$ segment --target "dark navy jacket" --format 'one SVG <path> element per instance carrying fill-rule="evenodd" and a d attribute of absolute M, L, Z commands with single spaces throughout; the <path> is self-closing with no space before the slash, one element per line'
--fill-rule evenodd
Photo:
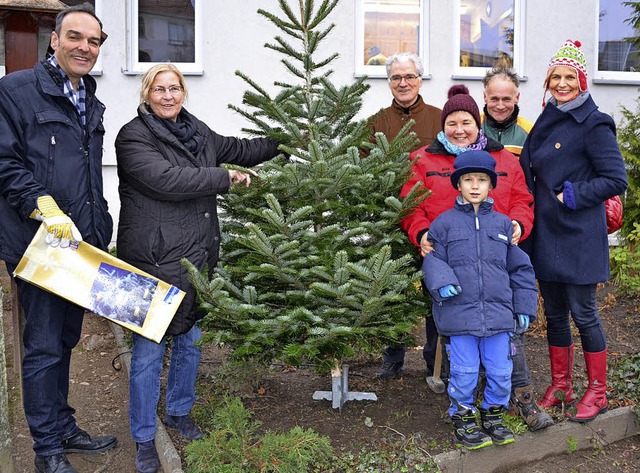
<path fill-rule="evenodd" d="M 614 121 L 609 115 L 599 112 L 592 98 L 588 97 L 584 103 L 573 110 L 561 111 L 552 103 L 547 104 L 527 138 L 520 160 L 529 188 L 534 193 L 535 209 L 533 236 L 523 243 L 533 245 L 533 249 L 527 248 L 538 279 L 549 282 L 557 282 L 581 285 L 603 282 L 609 279 L 609 259 L 607 229 L 604 203 L 606 199 L 623 193 L 627 187 L 626 170 L 616 138 Z M 571 185 L 576 208 L 571 210 L 566 197 L 564 204 L 555 196 Z"/>
<path fill-rule="evenodd" d="M 30 70 L 18 71 L 0 79 L 0 259 L 15 264 L 19 261 L 41 223 L 28 217 L 37 206 L 37 197 L 50 194 L 61 209 L 74 221 L 85 241 L 105 250 L 112 236 L 112 220 L 108 213 L 106 201 L 103 196 L 102 160 L 104 129 L 102 122 L 105 106 L 95 97 L 96 83 L 92 77 L 85 75 L 87 123 L 86 130 L 82 130 L 80 119 L 75 107 L 63 93 L 62 79 L 57 69 L 42 60 Z"/>
<path fill-rule="evenodd" d="M 521 249 L 511 243 L 513 228 L 509 218 L 493 210 L 493 201 L 489 199 L 481 204 L 476 215 L 471 204 L 463 204 L 460 196 L 456 201 L 454 208 L 442 213 L 431 225 L 427 238 L 433 243 L 434 250 L 424 257 L 422 268 L 426 286 L 433 298 L 433 314 L 439 333 L 446 336 L 467 335 L 486 337 L 514 330 L 515 326 L 514 314 L 525 314 L 535 321 L 537 302 L 537 292 L 534 274 L 529 258 Z M 461 287 L 461 294 L 444 300 L 437 290 L 449 284 Z"/>

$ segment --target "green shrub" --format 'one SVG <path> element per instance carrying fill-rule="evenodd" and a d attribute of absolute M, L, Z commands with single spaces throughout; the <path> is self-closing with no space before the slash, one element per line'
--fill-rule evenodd
<path fill-rule="evenodd" d="M 239 398 L 226 398 L 221 409 L 217 410 L 214 415 L 214 423 L 217 427 L 202 439 L 191 443 L 185 447 L 187 468 L 186 473 L 296 473 L 308 471 L 310 464 L 316 461 L 323 461 L 332 455 L 332 449 L 329 438 L 318 435 L 313 430 L 294 427 L 289 433 L 281 434 L 269 430 L 260 437 L 257 433 L 261 423 L 257 421 L 251 422 L 252 413 L 244 407 Z"/>
<path fill-rule="evenodd" d="M 613 392 L 616 398 L 624 404 L 630 403 L 636 405 L 640 404 L 640 352 L 622 360 L 610 370 L 609 385 L 613 388 Z"/>
<path fill-rule="evenodd" d="M 624 207 L 623 226 L 621 232 L 623 236 L 626 236 L 634 230 L 634 223 L 640 221 L 640 99 L 636 99 L 637 107 L 636 111 L 631 111 L 625 107 L 621 107 L 622 120 L 618 126 L 618 141 L 626 166 L 629 186 L 622 200 Z"/>
<path fill-rule="evenodd" d="M 617 285 L 619 291 L 624 294 L 632 296 L 640 293 L 640 223 L 633 222 L 633 228 L 627 236 L 622 241 L 621 245 L 610 250 L 611 272 L 612 281 Z"/>

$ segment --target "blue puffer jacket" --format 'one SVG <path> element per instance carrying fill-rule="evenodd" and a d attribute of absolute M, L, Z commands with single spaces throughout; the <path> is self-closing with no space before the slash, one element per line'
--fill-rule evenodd
<path fill-rule="evenodd" d="M 41 223 L 28 217 L 37 206 L 37 197 L 51 194 L 63 212 L 70 216 L 87 242 L 104 250 L 110 242 L 113 222 L 108 213 L 106 201 L 103 196 L 102 157 L 104 130 L 102 122 L 105 107 L 95 96 L 96 85 L 93 77 L 85 76 L 87 121 L 86 132 L 83 132 L 76 109 L 63 92 L 62 79 L 58 70 L 43 60 L 30 70 L 15 72 L 0 79 L 0 259 L 13 264 L 17 264 Z"/>
<path fill-rule="evenodd" d="M 528 314 L 534 321 L 537 307 L 537 292 L 533 268 L 527 255 L 511 242 L 513 228 L 509 218 L 493 210 L 493 201 L 489 199 L 481 204 L 476 215 L 471 204 L 463 204 L 459 196 L 454 208 L 442 213 L 431 225 L 428 236 L 435 249 L 424 258 L 422 268 L 426 285 L 433 298 L 433 314 L 439 333 L 446 336 L 461 335 L 471 335 L 479 337 L 487 337 L 500 333 L 514 330 L 515 324 L 514 314 Z M 461 294 L 444 300 L 437 290 L 449 284 L 461 287 Z"/>

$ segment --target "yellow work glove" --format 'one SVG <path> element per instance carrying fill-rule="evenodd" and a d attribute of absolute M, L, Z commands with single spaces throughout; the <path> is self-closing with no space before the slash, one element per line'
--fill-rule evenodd
<path fill-rule="evenodd" d="M 82 237 L 79 231 L 71 219 L 65 213 L 61 211 L 54 199 L 50 196 L 45 195 L 37 198 L 37 207 L 31 215 L 31 217 L 43 222 L 48 233 L 44 240 L 53 247 L 59 246 L 62 248 L 66 248 L 72 243 L 77 247 L 77 243 L 82 241 Z"/>

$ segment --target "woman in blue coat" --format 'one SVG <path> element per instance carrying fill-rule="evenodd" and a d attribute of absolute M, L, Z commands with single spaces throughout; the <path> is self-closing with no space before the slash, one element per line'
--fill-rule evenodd
<path fill-rule="evenodd" d="M 551 366 L 552 382 L 540 405 L 546 408 L 575 401 L 571 381 L 573 346 L 569 313 L 579 330 L 590 385 L 577 405 L 576 414 L 567 414 L 571 420 L 582 422 L 591 420 L 607 409 L 606 386 L 607 349 L 605 336 L 596 305 L 596 285 L 609 279 L 609 259 L 605 204 L 606 199 L 623 193 L 627 186 L 625 166 L 616 138 L 615 124 L 611 117 L 599 111 L 587 89 L 587 70 L 580 42 L 568 40 L 551 59 L 544 86 L 551 96 L 525 143 L 520 162 L 535 200 L 535 219 L 529 251 L 544 302 Z"/>

